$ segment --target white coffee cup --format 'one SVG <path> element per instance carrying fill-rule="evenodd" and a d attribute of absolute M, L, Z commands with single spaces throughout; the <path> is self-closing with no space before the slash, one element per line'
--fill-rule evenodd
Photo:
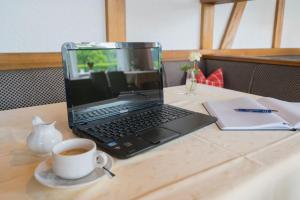
<path fill-rule="evenodd" d="M 92 172 L 96 167 L 103 167 L 107 164 L 108 158 L 106 154 L 101 151 L 97 151 L 96 145 L 94 141 L 88 139 L 78 138 L 74 138 L 76 139 L 71 139 L 63 141 L 54 146 L 52 150 L 53 166 L 53 170 L 56 175 L 62 178 L 67 179 L 77 179 L 85 176 Z M 63 155 L 62 152 L 74 149 L 80 149 L 86 149 L 87 151 L 79 154 L 71 155 Z"/>

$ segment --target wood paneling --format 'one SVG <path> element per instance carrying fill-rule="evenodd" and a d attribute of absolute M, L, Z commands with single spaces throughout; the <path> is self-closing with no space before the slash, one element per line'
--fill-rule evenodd
<path fill-rule="evenodd" d="M 0 71 L 3 70 L 7 70 L 28 69 L 40 68 L 57 67 L 62 67 L 62 61 L 61 54 L 60 52 L 56 52 L 54 53 L 4 53 L 0 54 Z M 176 50 L 174 51 L 163 51 L 163 60 L 170 61 L 188 60 L 189 55 L 192 51 L 193 52 L 198 50 Z"/>
<path fill-rule="evenodd" d="M 274 22 L 273 35 L 272 48 L 280 48 L 281 45 L 282 31 L 283 24 L 284 14 L 285 0 L 277 0 L 276 3 L 275 18 Z"/>
<path fill-rule="evenodd" d="M 241 20 L 245 7 L 246 7 L 247 1 L 242 1 L 244 2 L 238 2 L 234 3 L 229 20 L 226 27 L 222 40 L 221 39 L 220 49 L 230 49 L 232 45 Z"/>
<path fill-rule="evenodd" d="M 291 66 L 300 67 L 300 61 L 283 60 L 281 59 L 275 58 L 271 58 L 248 56 L 224 56 L 210 55 L 207 55 L 203 56 L 203 59 L 223 60 L 228 61 L 238 61 L 243 62 L 260 63 L 267 64 L 284 65 Z"/>
<path fill-rule="evenodd" d="M 232 3 L 236 2 L 249 1 L 251 0 L 200 0 L 201 3 L 216 4 Z"/>
<path fill-rule="evenodd" d="M 0 54 L 0 70 L 30 69 L 35 68 L 58 67 L 62 67 L 62 60 L 60 52 L 51 53 L 4 53 Z M 202 55 L 227 56 L 260 56 L 283 55 L 300 55 L 300 48 L 292 48 L 278 49 L 236 49 L 216 50 L 204 49 L 199 51 Z M 191 53 L 199 50 L 175 50 L 171 51 L 163 51 L 163 60 L 167 61 L 171 61 L 188 60 L 190 52 Z"/>
<path fill-rule="evenodd" d="M 125 0 L 107 0 L 105 1 L 106 19 L 106 40 L 109 42 L 122 42 L 126 41 L 126 15 Z"/>
<path fill-rule="evenodd" d="M 234 49 L 216 50 L 201 50 L 201 53 L 204 55 L 226 55 L 245 56 L 249 56 L 262 55 L 260 56 L 269 55 L 300 55 L 300 48 L 276 48 L 272 49 Z"/>
<path fill-rule="evenodd" d="M 60 67 L 62 66 L 62 62 L 61 53 L 3 53 L 1 54 L 0 55 L 0 70 L 5 70 L 26 69 L 37 68 L 56 67 Z"/>
<path fill-rule="evenodd" d="M 173 61 L 188 60 L 189 58 L 190 53 L 193 52 L 198 51 L 200 50 L 173 50 L 171 51 L 163 51 L 163 60 L 166 61 Z"/>
<path fill-rule="evenodd" d="M 201 22 L 200 41 L 200 49 L 212 49 L 213 47 L 213 41 L 214 23 L 214 14 L 215 6 L 212 4 L 202 4 L 201 6 L 200 4 L 201 12 Z"/>

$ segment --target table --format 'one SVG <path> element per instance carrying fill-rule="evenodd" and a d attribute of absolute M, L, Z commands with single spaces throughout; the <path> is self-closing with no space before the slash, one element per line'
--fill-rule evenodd
<path fill-rule="evenodd" d="M 300 137 L 299 132 L 283 131 L 220 131 L 215 124 L 211 125 L 127 160 L 114 160 L 112 171 L 118 176 L 112 179 L 104 177 L 95 184 L 82 188 L 65 190 L 48 188 L 41 185 L 34 179 L 33 174 L 35 168 L 44 158 L 33 154 L 26 148 L 26 138 L 31 130 L 31 118 L 35 115 L 41 116 L 46 122 L 57 121 L 56 126 L 64 135 L 64 139 L 75 137 L 67 126 L 66 103 L 54 104 L 10 110 L 0 112 L 0 199 L 122 199 L 240 199 L 246 197 L 250 199 L 259 199 L 254 197 L 261 197 L 268 200 L 267 196 L 263 191 L 267 191 L 266 186 L 261 180 L 274 182 L 272 178 L 286 166 L 291 166 L 286 163 L 299 163 Z M 168 88 L 164 89 L 166 103 L 202 113 L 207 113 L 201 104 L 205 101 L 227 99 L 235 97 L 247 96 L 257 98 L 256 96 L 235 91 L 203 85 L 199 85 L 194 95 L 185 95 L 183 86 Z M 258 192 L 255 187 L 259 185 L 262 191 Z"/>

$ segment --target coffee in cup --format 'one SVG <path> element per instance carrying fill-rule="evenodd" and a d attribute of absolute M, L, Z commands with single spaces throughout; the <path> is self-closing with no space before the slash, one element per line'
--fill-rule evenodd
<path fill-rule="evenodd" d="M 58 154 L 61 155 L 65 155 L 63 156 L 70 155 L 76 155 L 84 153 L 90 150 L 83 148 L 73 148 L 75 149 L 70 149 L 62 152 Z"/>
<path fill-rule="evenodd" d="M 53 166 L 53 170 L 56 175 L 62 178 L 67 179 L 76 179 L 81 178 L 87 175 L 93 171 L 97 167 L 103 167 L 107 164 L 108 158 L 106 154 L 101 151 L 97 151 L 96 145 L 94 141 L 88 139 L 78 138 L 74 138 L 76 139 L 71 139 L 63 141 L 54 146 L 52 150 Z"/>

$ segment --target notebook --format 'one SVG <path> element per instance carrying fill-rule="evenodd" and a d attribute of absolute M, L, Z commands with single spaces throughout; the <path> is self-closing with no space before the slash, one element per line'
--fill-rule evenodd
<path fill-rule="evenodd" d="M 300 129 L 300 103 L 282 101 L 277 99 L 264 97 L 255 100 L 255 99 L 244 97 L 240 97 L 242 98 L 238 98 L 222 101 L 216 101 L 206 102 L 203 104 L 207 111 L 213 116 L 218 118 L 217 124 L 221 130 L 293 130 Z M 234 110 L 238 108 L 263 109 L 267 109 L 278 110 L 278 112 L 266 113 L 242 112 L 238 112 Z"/>

